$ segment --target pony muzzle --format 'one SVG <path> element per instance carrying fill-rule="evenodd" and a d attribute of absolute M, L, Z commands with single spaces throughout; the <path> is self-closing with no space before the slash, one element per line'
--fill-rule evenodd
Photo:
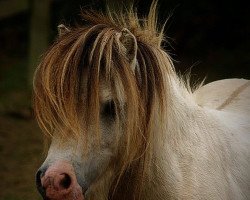
<path fill-rule="evenodd" d="M 71 199 L 78 200 L 84 200 L 84 192 L 85 190 L 78 184 L 77 180 L 73 166 L 69 163 L 65 161 L 58 161 L 54 163 L 45 171 L 39 170 L 37 173 L 37 186 L 38 190 L 41 194 L 45 200 L 73 200 Z"/>

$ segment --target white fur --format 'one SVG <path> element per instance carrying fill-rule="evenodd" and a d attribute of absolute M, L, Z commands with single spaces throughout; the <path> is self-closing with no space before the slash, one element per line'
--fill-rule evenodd
<path fill-rule="evenodd" d="M 247 88 L 243 91 L 229 104 L 222 110 L 215 109 L 222 104 L 238 87 L 246 82 L 246 80 L 240 79 L 232 79 L 217 81 L 204 86 L 200 88 L 192 94 L 179 81 L 175 76 L 171 77 L 168 94 L 167 118 L 166 127 L 164 138 L 155 138 L 155 143 L 153 155 L 152 171 L 153 183 L 145 184 L 142 199 L 148 200 L 157 199 L 209 199 L 214 200 L 220 199 L 245 200 L 250 198 L 250 135 L 249 96 L 250 88 Z M 78 147 L 62 149 L 57 143 L 55 138 L 44 165 L 47 165 L 59 159 L 70 160 L 73 164 L 82 159 L 82 154 L 81 143 L 78 142 Z M 109 183 L 112 178 L 112 172 L 108 171 L 91 186 L 85 199 L 107 200 Z M 92 161 L 86 160 L 81 161 L 84 165 L 79 169 L 75 169 L 80 173 L 84 173 L 86 178 L 87 174 L 96 172 L 91 171 L 93 163 L 96 158 L 96 168 L 103 171 L 105 166 L 113 152 L 106 147 L 101 154 L 91 153 Z M 104 100 L 110 99 L 110 91 L 105 87 L 103 87 L 102 94 Z M 155 132 L 160 131 L 157 119 L 156 117 L 155 126 Z M 103 142 L 111 141 L 112 135 Z M 72 140 L 70 146 L 77 147 Z M 107 161 L 104 162 L 105 158 L 104 154 L 107 154 Z M 113 130 L 104 130 L 104 133 L 109 132 Z"/>
<path fill-rule="evenodd" d="M 156 139 L 156 144 L 155 153 L 156 161 L 154 165 L 155 187 L 149 185 L 145 194 L 145 199 L 233 199 L 237 200 L 250 198 L 250 114 L 249 110 L 250 106 L 249 99 L 250 86 L 241 92 L 235 99 L 222 110 L 215 110 L 219 105 L 241 85 L 245 84 L 247 80 L 233 79 L 223 80 L 211 83 L 200 88 L 192 94 L 188 94 L 187 90 L 173 77 L 169 92 L 167 122 L 165 140 L 161 142 Z"/>

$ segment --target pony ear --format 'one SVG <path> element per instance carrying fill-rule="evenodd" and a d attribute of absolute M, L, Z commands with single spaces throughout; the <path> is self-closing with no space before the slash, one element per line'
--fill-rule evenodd
<path fill-rule="evenodd" d="M 70 28 L 69 30 L 64 24 L 59 24 L 61 25 L 58 25 L 57 29 L 58 27 L 58 35 L 61 36 L 65 34 L 66 33 L 70 32 Z"/>
<path fill-rule="evenodd" d="M 135 37 L 127 28 L 123 28 L 121 32 L 120 41 L 124 47 L 125 49 L 125 53 L 134 72 L 136 66 L 137 48 L 137 42 Z"/>

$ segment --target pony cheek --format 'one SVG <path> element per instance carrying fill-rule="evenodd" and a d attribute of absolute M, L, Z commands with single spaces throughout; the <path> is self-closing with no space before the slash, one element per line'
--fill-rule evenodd
<path fill-rule="evenodd" d="M 87 159 L 80 164 L 74 167 L 76 171 L 78 179 L 79 184 L 82 185 L 87 185 L 87 187 L 91 187 L 97 180 L 103 176 L 104 176 L 105 170 L 106 172 L 109 167 L 111 162 L 112 155 L 113 157 L 112 153 L 104 150 L 100 151 L 103 152 L 100 154 L 92 155 Z"/>

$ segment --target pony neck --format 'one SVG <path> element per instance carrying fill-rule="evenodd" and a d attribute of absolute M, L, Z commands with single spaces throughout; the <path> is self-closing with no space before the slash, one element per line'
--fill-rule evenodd
<path fill-rule="evenodd" d="M 178 148 L 183 148 L 181 142 L 186 139 L 191 140 L 191 136 L 188 130 L 190 130 L 188 126 L 193 126 L 195 122 L 193 119 L 200 115 L 198 110 L 199 108 L 193 99 L 192 95 L 184 85 L 178 78 L 177 75 L 172 74 L 169 78 L 167 85 L 167 106 L 165 120 L 165 127 L 161 130 L 159 123 L 160 120 L 156 119 L 155 126 L 154 135 L 153 160 L 151 167 L 150 181 L 147 186 L 145 184 L 145 195 L 143 199 L 170 199 L 175 195 L 176 189 L 175 185 L 181 177 L 181 173 L 179 173 L 179 161 Z"/>

